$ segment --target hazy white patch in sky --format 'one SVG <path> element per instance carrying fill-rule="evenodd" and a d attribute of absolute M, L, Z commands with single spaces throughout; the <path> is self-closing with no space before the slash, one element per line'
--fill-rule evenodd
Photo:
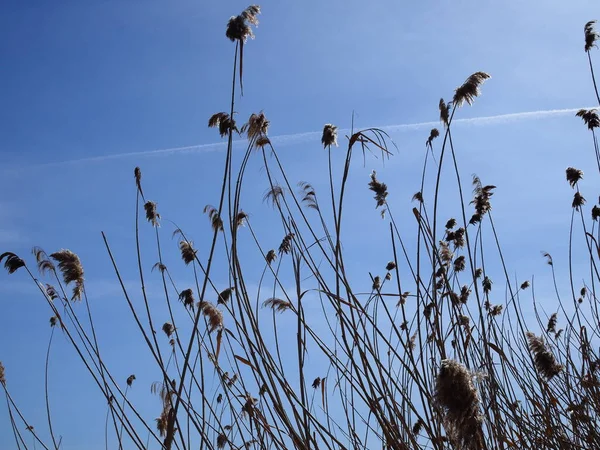
<path fill-rule="evenodd" d="M 226 148 L 226 142 L 218 142 L 216 143 L 202 144 L 189 146 L 136 152 L 131 152 L 85 158 L 56 162 L 35 165 L 28 168 L 49 168 L 74 164 L 98 162 L 131 157 L 152 156 L 166 156 L 174 154 L 211 152 Z M 551 117 L 573 115 L 582 108 L 569 108 L 523 112 L 453 120 L 453 126 L 468 125 L 477 126 L 494 125 L 527 120 L 538 120 Z M 312 131 L 285 135 L 273 136 L 269 137 L 272 143 L 280 146 L 311 142 L 320 142 L 322 131 Z M 389 133 L 426 129 L 432 127 L 441 126 L 439 121 L 426 122 L 392 125 L 374 127 Z M 234 145 L 245 145 L 248 141 L 240 139 L 234 141 Z M 341 136 L 350 133 L 350 129 L 339 129 L 338 132 Z M 22 169 L 22 167 L 12 169 Z M 594 107 L 585 107 L 589 109 Z"/>

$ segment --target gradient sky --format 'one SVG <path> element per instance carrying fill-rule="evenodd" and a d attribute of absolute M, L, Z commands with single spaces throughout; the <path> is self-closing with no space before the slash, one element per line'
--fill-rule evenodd
<path fill-rule="evenodd" d="M 101 243 L 100 231 L 106 232 L 123 268 L 127 283 L 135 290 L 133 226 L 135 194 L 133 167 L 141 166 L 146 197 L 156 200 L 162 215 L 176 221 L 199 244 L 210 230 L 201 208 L 218 202 L 223 154 L 220 146 L 148 155 L 149 151 L 220 142 L 216 131 L 205 127 L 211 114 L 228 109 L 234 47 L 224 36 L 226 20 L 249 5 L 244 1 L 21 1 L 4 0 L 0 16 L 0 149 L 0 251 L 15 251 L 33 264 L 30 248 L 37 244 L 50 252 L 69 247 L 82 258 L 102 346 L 117 377 L 138 376 L 132 397 L 150 417 L 156 416 L 160 403 L 148 393 L 155 374 L 143 375 L 148 359 L 139 353 L 140 344 Z M 255 38 L 245 48 L 243 97 L 237 97 L 238 122 L 262 109 L 271 121 L 270 136 L 320 131 L 326 122 L 349 128 L 354 110 L 356 127 L 416 124 L 437 120 L 439 97 L 450 99 L 454 89 L 476 70 L 492 74 L 475 105 L 457 111 L 457 119 L 595 106 L 583 38 L 583 24 L 599 15 L 597 1 L 424 1 L 420 2 L 335 0 L 297 2 L 265 0 Z M 563 178 L 567 165 L 590 171 L 581 186 L 591 208 L 600 186 L 592 172 L 595 162 L 589 133 L 574 113 L 553 113 L 458 124 L 453 135 L 464 177 L 476 172 L 484 182 L 499 186 L 493 200 L 495 218 L 512 272 L 516 278 L 543 280 L 536 293 L 544 295 L 548 271 L 539 251 L 552 252 L 564 283 L 572 191 Z M 379 218 L 366 185 L 372 168 L 388 186 L 395 215 L 412 228 L 411 197 L 417 189 L 429 126 L 398 128 L 390 134 L 399 150 L 384 167 L 371 157 L 363 168 L 359 159 L 350 177 L 354 207 L 347 215 L 346 249 L 356 255 L 351 268 L 359 277 L 380 269 L 391 258 L 376 235 L 388 227 Z M 0 331 L 0 360 L 5 364 L 10 391 L 33 424 L 46 437 L 42 379 L 50 313 L 22 272 L 10 276 L 0 273 L 0 299 L 3 321 Z M 51 370 L 52 396 L 58 433 L 64 435 L 64 449 L 103 449 L 104 402 L 65 340 L 57 334 Z M 293 181 L 306 180 L 325 190 L 326 165 L 318 134 L 281 140 L 278 149 Z M 280 228 L 269 230 L 270 213 L 263 212 L 262 197 L 267 185 L 258 158 L 250 166 L 243 208 L 254 215 L 254 223 L 276 247 L 282 237 Z M 0 408 L 0 449 L 14 447 L 5 408 Z M 442 217 L 457 215 L 456 207 L 442 207 Z M 180 264 L 174 240 L 169 262 Z M 448 197 L 455 191 L 448 171 Z M 189 273 L 182 272 L 182 283 L 189 282 Z M 148 255 L 148 269 L 157 259 Z"/>

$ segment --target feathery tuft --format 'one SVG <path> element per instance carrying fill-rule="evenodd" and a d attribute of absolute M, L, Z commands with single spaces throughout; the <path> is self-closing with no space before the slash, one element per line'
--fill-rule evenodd
<path fill-rule="evenodd" d="M 4 265 L 5 269 L 7 270 L 9 274 L 13 274 L 18 269 L 25 266 L 25 262 L 15 254 L 11 252 L 6 252 L 0 255 L 0 262 L 6 258 Z"/>
<path fill-rule="evenodd" d="M 460 108 L 466 101 L 467 104 L 472 105 L 476 97 L 480 96 L 480 87 L 484 81 L 490 78 L 490 75 L 484 72 L 476 72 L 467 78 L 467 80 L 459 87 L 455 90 L 455 94 L 453 98 L 453 104 Z"/>
<path fill-rule="evenodd" d="M 534 358 L 535 368 L 548 380 L 559 374 L 563 370 L 563 366 L 559 364 L 552 353 L 548 349 L 542 339 L 530 332 L 526 332 L 526 336 L 529 344 L 529 348 Z"/>
<path fill-rule="evenodd" d="M 600 37 L 600 36 L 595 30 L 595 25 L 597 21 L 593 20 L 586 23 L 584 27 L 585 45 L 584 49 L 587 53 L 594 47 L 596 47 L 596 42 Z"/>
<path fill-rule="evenodd" d="M 72 282 L 74 283 L 72 300 L 80 300 L 83 292 L 84 272 L 79 257 L 71 251 L 67 249 L 63 249 L 50 255 L 51 258 L 58 262 L 58 268 L 62 273 L 64 282 L 68 284 Z"/>
<path fill-rule="evenodd" d="M 338 146 L 337 139 L 337 126 L 330 124 L 326 124 L 323 129 L 322 137 L 321 142 L 323 144 L 324 148 L 332 146 Z"/>
<path fill-rule="evenodd" d="M 473 383 L 471 374 L 463 364 L 453 360 L 446 359 L 441 362 L 440 369 L 436 378 L 435 391 L 435 400 L 444 412 L 444 423 L 447 433 L 457 448 L 468 449 L 483 449 L 482 418 L 479 411 L 480 407 L 480 401 L 478 393 Z"/>

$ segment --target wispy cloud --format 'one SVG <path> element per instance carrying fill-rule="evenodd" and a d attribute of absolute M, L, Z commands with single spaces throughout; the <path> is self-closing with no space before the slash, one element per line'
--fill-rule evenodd
<path fill-rule="evenodd" d="M 166 156 L 176 154 L 212 152 L 222 150 L 227 146 L 225 142 L 212 143 L 137 152 L 131 152 L 91 157 L 33 165 L 27 168 L 48 168 L 113 160 L 117 159 L 136 158 L 152 156 Z M 547 118 L 572 115 L 582 108 L 571 108 L 523 112 L 453 120 L 453 126 L 477 126 L 498 125 L 513 122 L 529 120 L 538 120 Z M 319 142 L 321 135 L 321 131 L 311 131 L 270 137 L 272 144 L 280 146 L 311 142 Z M 376 127 L 390 133 L 407 132 L 435 127 L 441 124 L 437 121 L 380 126 Z M 247 144 L 245 140 L 240 139 L 233 142 L 235 146 Z M 339 129 L 339 134 L 348 134 L 350 129 Z M 18 170 L 24 167 L 13 167 L 12 170 Z M 589 110 L 592 107 L 584 107 Z"/>

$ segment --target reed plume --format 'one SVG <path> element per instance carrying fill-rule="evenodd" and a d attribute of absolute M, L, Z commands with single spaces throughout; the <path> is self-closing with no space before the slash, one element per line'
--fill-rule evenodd
<path fill-rule="evenodd" d="M 463 364 L 454 360 L 446 359 L 441 361 L 441 366 L 435 381 L 435 400 L 444 413 L 444 425 L 451 440 L 458 448 L 475 450 L 483 448 L 482 425 L 482 417 L 480 413 L 480 402 L 479 395 L 473 383 L 471 373 Z"/>
<path fill-rule="evenodd" d="M 526 332 L 526 336 L 528 341 L 530 351 L 534 358 L 535 367 L 537 368 L 538 372 L 542 374 L 548 381 L 557 375 L 563 370 L 563 366 L 557 362 L 553 354 L 549 351 L 544 342 L 541 338 L 530 332 Z"/>
<path fill-rule="evenodd" d="M 51 258 L 58 262 L 58 268 L 62 274 L 65 285 L 74 282 L 73 293 L 71 300 L 80 300 L 83 292 L 84 276 L 84 271 L 79 258 L 75 253 L 67 249 L 63 249 L 50 255 Z"/>
<path fill-rule="evenodd" d="M 490 78 L 490 75 L 484 72 L 476 72 L 467 78 L 467 80 L 459 87 L 455 90 L 455 94 L 453 98 L 453 104 L 460 108 L 466 101 L 467 104 L 472 105 L 476 97 L 480 96 L 480 87 L 484 81 Z"/>

